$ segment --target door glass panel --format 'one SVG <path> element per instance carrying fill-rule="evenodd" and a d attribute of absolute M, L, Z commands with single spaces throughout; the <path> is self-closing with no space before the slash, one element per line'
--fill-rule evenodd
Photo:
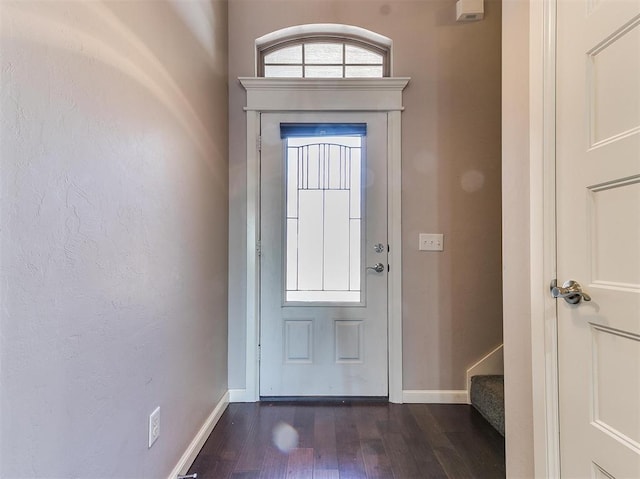
<path fill-rule="evenodd" d="M 285 302 L 361 302 L 361 263 L 362 193 L 361 189 L 362 159 L 362 136 L 315 136 L 311 137 L 291 137 L 286 139 L 286 189 Z"/>

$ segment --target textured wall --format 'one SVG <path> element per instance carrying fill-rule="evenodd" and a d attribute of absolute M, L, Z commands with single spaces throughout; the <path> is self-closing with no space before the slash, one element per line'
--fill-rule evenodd
<path fill-rule="evenodd" d="M 0 230 L 1 252 L 0 367 L 0 476 L 4 478 L 165 478 L 227 388 L 227 226 L 228 210 L 227 49 L 226 2 L 2 2 L 1 7 L 1 173 Z M 157 406 L 161 407 L 161 436 L 152 449 L 147 449 L 147 416 Z"/>
<path fill-rule="evenodd" d="M 245 267 L 245 203 L 246 185 L 244 92 L 236 77 L 254 75 L 254 40 L 269 32 L 292 25 L 310 23 L 341 23 L 360 26 L 393 39 L 394 75 L 412 77 L 404 93 L 403 132 L 403 279 L 404 389 L 415 390 L 465 389 L 465 369 L 502 342 L 500 120 L 501 3 L 496 0 L 485 1 L 485 21 L 461 25 L 455 22 L 455 2 L 451 0 L 234 0 L 229 6 L 230 164 L 230 388 L 244 388 L 245 334 L 242 272 Z M 416 251 L 420 232 L 445 233 L 445 251 L 439 254 Z"/>

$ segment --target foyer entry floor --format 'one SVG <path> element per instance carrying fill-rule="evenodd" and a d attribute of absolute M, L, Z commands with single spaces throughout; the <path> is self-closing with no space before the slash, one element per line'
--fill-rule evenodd
<path fill-rule="evenodd" d="M 308 479 L 350 479 L 477 478 L 496 479 L 505 477 L 504 439 L 475 409 L 467 405 L 415 404 L 396 405 L 384 402 L 356 402 L 266 402 L 229 405 L 189 471 L 198 474 L 198 479 Z"/>

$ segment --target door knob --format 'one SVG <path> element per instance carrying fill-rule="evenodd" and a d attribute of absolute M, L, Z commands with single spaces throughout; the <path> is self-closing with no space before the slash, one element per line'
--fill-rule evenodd
<path fill-rule="evenodd" d="M 557 286 L 556 280 L 553 280 L 550 285 L 551 293 L 554 298 L 563 298 L 567 302 L 571 304 L 577 304 L 582 300 L 587 301 L 591 301 L 590 295 L 582 290 L 581 285 L 577 282 L 573 280 L 569 280 L 564 283 L 562 287 Z"/>
<path fill-rule="evenodd" d="M 367 270 L 371 270 L 377 273 L 381 273 L 383 272 L 385 268 L 384 264 L 380 263 L 377 263 L 373 266 L 371 266 L 366 268 Z"/>

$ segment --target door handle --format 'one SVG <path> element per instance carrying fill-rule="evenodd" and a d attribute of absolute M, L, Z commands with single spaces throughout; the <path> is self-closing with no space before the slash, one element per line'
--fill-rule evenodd
<path fill-rule="evenodd" d="M 556 280 L 553 280 L 550 285 L 551 293 L 554 298 L 563 298 L 567 302 L 571 304 L 576 304 L 583 300 L 586 301 L 591 301 L 591 298 L 589 294 L 583 291 L 581 285 L 577 282 L 573 280 L 569 280 L 564 283 L 562 287 L 557 286 Z"/>
<path fill-rule="evenodd" d="M 380 263 L 376 263 L 374 266 L 370 266 L 365 269 L 367 270 L 371 270 L 377 273 L 381 273 L 383 272 L 385 268 L 384 264 Z"/>

